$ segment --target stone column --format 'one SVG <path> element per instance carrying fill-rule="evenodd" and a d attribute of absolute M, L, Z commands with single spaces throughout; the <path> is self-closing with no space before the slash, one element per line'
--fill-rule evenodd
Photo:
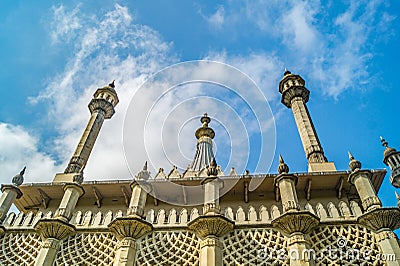
<path fill-rule="evenodd" d="M 393 266 L 400 265 L 400 249 L 399 242 L 396 236 L 393 231 L 400 227 L 400 209 L 393 207 L 391 208 L 383 208 L 373 209 L 365 213 L 357 219 L 359 223 L 370 228 L 376 232 L 375 238 L 381 250 L 381 254 L 387 256 L 394 255 L 396 260 L 392 261 L 386 261 L 386 265 Z"/>
<path fill-rule="evenodd" d="M 293 175 L 288 174 L 289 168 L 284 162 L 282 156 L 280 156 L 280 163 L 278 169 L 279 175 L 274 179 L 275 187 L 280 189 L 279 190 L 282 202 L 283 212 L 294 210 L 299 210 L 300 208 L 296 191 L 297 177 Z"/>
<path fill-rule="evenodd" d="M 217 177 L 218 171 L 216 162 L 214 157 L 207 170 L 208 177 L 204 178 L 201 183 L 204 187 L 204 199 L 203 214 L 206 215 L 220 214 L 220 210 L 219 199 L 220 195 L 219 191 L 223 186 L 223 182 Z"/>
<path fill-rule="evenodd" d="M 72 214 L 79 199 L 84 193 L 84 191 L 83 187 L 76 183 L 67 183 L 64 187 L 64 194 L 58 209 L 57 210 L 54 217 L 62 219 L 63 221 L 68 222 L 72 216 Z"/>
<path fill-rule="evenodd" d="M 349 158 L 350 160 L 349 167 L 352 172 L 349 176 L 348 181 L 349 183 L 354 184 L 356 188 L 361 200 L 364 210 L 367 211 L 372 209 L 379 208 L 382 206 L 381 202 L 377 196 L 376 192 L 371 182 L 371 178 L 372 174 L 369 170 L 361 170 L 361 163 L 354 159 L 353 155 L 349 151 Z"/>
<path fill-rule="evenodd" d="M 151 176 L 147 169 L 147 161 L 142 170 L 136 175 L 135 179 L 131 184 L 132 194 L 129 206 L 127 212 L 127 217 L 119 217 L 112 221 L 108 226 L 110 230 L 118 239 L 118 244 L 116 254 L 113 265 L 116 266 L 132 266 L 135 264 L 136 250 L 136 240 L 153 230 L 153 225 L 144 220 L 144 210 L 146 203 L 147 195 L 151 190 L 151 186 L 145 181 Z"/>
<path fill-rule="evenodd" d="M 291 212 L 287 212 L 272 221 L 272 226 L 279 229 L 286 235 L 289 237 L 287 249 L 290 260 L 290 266 L 310 266 L 315 265 L 315 253 L 310 250 L 311 246 L 309 240 L 309 234 L 314 228 L 318 226 L 319 222 L 319 218 L 310 212 L 308 211 L 295 211 Z"/>
<path fill-rule="evenodd" d="M 25 166 L 22 171 L 20 173 L 13 177 L 12 182 L 14 184 L 8 185 L 2 185 L 1 188 L 2 194 L 0 197 L 0 223 L 5 219 L 10 208 L 13 203 L 14 203 L 15 199 L 19 199 L 23 195 L 21 191 L 18 187 L 19 186 L 23 183 L 24 179 L 23 175 L 24 175 L 26 168 Z"/>
<path fill-rule="evenodd" d="M 52 219 L 44 219 L 40 220 L 35 226 L 36 232 L 40 234 L 43 240 L 43 243 L 35 262 L 34 266 L 53 266 L 61 241 L 71 235 L 75 232 L 75 227 L 68 223 L 58 219 L 50 218 Z"/>

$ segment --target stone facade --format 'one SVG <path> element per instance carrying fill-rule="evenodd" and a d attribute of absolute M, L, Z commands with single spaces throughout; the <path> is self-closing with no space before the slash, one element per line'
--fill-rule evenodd
<path fill-rule="evenodd" d="M 305 81 L 299 76 L 286 72 L 279 86 L 283 104 L 292 109 L 309 164 L 309 172 L 292 174 L 281 156 L 277 174 L 239 175 L 234 171 L 227 175 L 222 172 L 212 152 L 212 140 L 215 133 L 209 126 L 211 120 L 206 114 L 201 118 L 202 125 L 196 132 L 198 147 L 193 164 L 182 175 L 175 166 L 166 176 L 162 169 L 153 176 L 147 169 L 147 165 L 131 180 L 84 182 L 82 173 L 104 119 L 111 118 L 118 100 L 113 84 L 97 90 L 89 106 L 92 113 L 83 135 L 64 173 L 57 174 L 52 184 L 23 185 L 23 171 L 16 177 L 13 185 L 3 185 L 0 200 L 0 265 L 211 265 L 400 265 L 400 253 L 399 242 L 393 231 L 400 227 L 400 209 L 396 207 L 383 207 L 377 193 L 386 174 L 386 170 L 369 170 L 361 168 L 361 163 L 350 154 L 349 171 L 337 171 L 333 163 L 327 161 L 306 106 L 310 92 L 304 87 Z M 201 186 L 202 204 L 179 206 L 160 201 L 155 196 L 171 183 L 181 186 L 180 191 L 168 192 L 191 203 L 191 198 L 199 196 L 186 192 L 186 187 Z M 247 190 L 251 179 L 262 179 L 261 185 L 252 191 Z M 398 153 L 391 151 L 385 153 L 385 163 L 395 164 L 397 160 L 389 157 Z M 13 202 L 21 212 L 7 214 Z"/>

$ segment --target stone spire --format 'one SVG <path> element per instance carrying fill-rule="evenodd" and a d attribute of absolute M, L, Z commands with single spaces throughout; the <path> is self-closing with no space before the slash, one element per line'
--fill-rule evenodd
<path fill-rule="evenodd" d="M 290 71 L 286 70 L 284 76 L 279 85 L 279 91 L 282 95 L 281 102 L 287 107 L 292 109 L 307 159 L 309 163 L 323 163 L 327 162 L 323 149 L 321 145 L 312 121 L 308 110 L 306 104 L 308 101 L 310 92 L 305 86 L 305 81 L 301 76 L 292 74 Z"/>
<path fill-rule="evenodd" d="M 398 188 L 400 188 L 400 152 L 393 148 L 388 146 L 388 142 L 382 137 L 380 137 L 381 141 L 383 147 L 385 147 L 384 153 L 384 157 L 383 162 L 388 166 L 389 166 L 392 172 L 390 179 L 392 185 Z"/>
<path fill-rule="evenodd" d="M 214 158 L 212 147 L 212 139 L 214 138 L 215 134 L 214 130 L 208 126 L 211 120 L 206 112 L 200 120 L 203 126 L 196 130 L 195 135 L 198 140 L 196 153 L 192 164 L 191 169 L 195 171 L 199 171 L 205 168 L 210 165 L 210 164 Z"/>
<path fill-rule="evenodd" d="M 99 89 L 94 93 L 93 98 L 88 106 L 91 113 L 91 116 L 84 132 L 67 167 L 64 172 L 65 174 L 74 173 L 81 173 L 85 167 L 88 159 L 98 135 L 100 131 L 102 125 L 105 119 L 110 119 L 115 112 L 114 107 L 118 104 L 119 100 L 116 93 L 115 89 L 114 81 L 108 85 Z"/>
<path fill-rule="evenodd" d="M 349 161 L 350 159 L 349 165 L 349 169 L 353 172 L 357 170 L 361 169 L 361 162 L 357 160 L 355 160 L 353 156 L 350 152 L 351 151 L 348 151 Z"/>
<path fill-rule="evenodd" d="M 279 158 L 280 162 L 278 166 L 278 173 L 280 174 L 285 173 L 289 173 L 289 168 L 288 166 L 284 161 L 281 155 L 279 155 Z"/>

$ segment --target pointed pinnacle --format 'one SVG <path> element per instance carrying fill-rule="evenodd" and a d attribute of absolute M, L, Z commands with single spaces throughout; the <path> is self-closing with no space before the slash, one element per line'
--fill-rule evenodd
<path fill-rule="evenodd" d="M 380 137 L 380 141 L 381 139 L 382 146 L 387 147 L 388 147 L 388 143 L 381 135 Z"/>
<path fill-rule="evenodd" d="M 280 163 L 284 163 L 283 157 L 280 155 L 279 154 L 279 159 Z"/>
<path fill-rule="evenodd" d="M 354 160 L 354 156 L 352 155 L 350 151 L 348 151 L 349 160 L 352 161 L 350 160 Z"/>
<path fill-rule="evenodd" d="M 26 166 L 24 166 L 24 167 L 20 173 L 21 177 L 22 176 L 25 174 Z"/>
<path fill-rule="evenodd" d="M 115 88 L 115 83 L 114 85 L 115 81 L 114 79 L 109 85 L 111 88 Z"/>
<path fill-rule="evenodd" d="M 143 171 L 147 171 L 147 161 L 146 161 L 143 167 Z"/>
<path fill-rule="evenodd" d="M 292 73 L 288 70 L 287 69 L 285 66 L 284 76 L 291 74 Z"/>

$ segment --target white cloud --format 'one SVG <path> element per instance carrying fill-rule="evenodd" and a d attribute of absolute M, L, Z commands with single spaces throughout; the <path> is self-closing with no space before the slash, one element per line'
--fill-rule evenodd
<path fill-rule="evenodd" d="M 205 17 L 206 20 L 210 26 L 211 27 L 215 29 L 221 29 L 224 23 L 225 10 L 223 6 L 219 5 L 215 13 L 207 17 Z"/>
<path fill-rule="evenodd" d="M 82 27 L 81 22 L 78 16 L 80 5 L 76 6 L 73 10 L 70 11 L 66 10 L 65 5 L 61 5 L 57 7 L 53 7 L 53 18 L 52 16 L 53 23 L 50 24 L 51 30 L 50 36 L 54 44 L 58 43 L 62 41 L 68 41 L 74 36 L 76 31 Z"/>
<path fill-rule="evenodd" d="M 38 150 L 39 142 L 38 138 L 30 134 L 27 130 L 20 126 L 17 126 L 5 123 L 0 123 L 0 144 L 1 150 L 0 159 L 1 177 L 2 183 L 11 183 L 12 177 L 16 175 L 25 166 L 27 166 L 25 177 L 25 182 L 29 182 L 48 181 L 52 179 L 54 175 L 61 167 L 55 165 L 55 161 L 51 156 Z"/>

